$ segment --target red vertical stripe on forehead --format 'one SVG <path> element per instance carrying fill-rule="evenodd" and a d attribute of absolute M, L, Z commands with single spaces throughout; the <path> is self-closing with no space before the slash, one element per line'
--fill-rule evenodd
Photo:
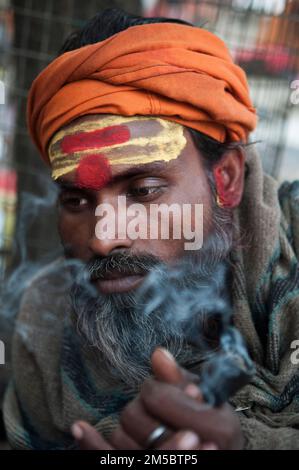
<path fill-rule="evenodd" d="M 103 129 L 96 130 L 87 132 L 81 132 L 76 134 L 70 135 L 65 136 L 62 140 L 61 145 L 61 150 L 65 153 L 72 153 L 85 150 L 101 148 L 102 147 L 125 143 L 130 139 L 130 132 L 127 126 L 123 125 L 117 125 L 113 126 L 109 126 Z"/>
<path fill-rule="evenodd" d="M 108 159 L 104 155 L 98 154 L 90 154 L 81 159 L 76 171 L 76 185 L 83 188 L 95 190 L 99 190 L 109 182 L 111 178 L 111 170 L 110 165 Z"/>

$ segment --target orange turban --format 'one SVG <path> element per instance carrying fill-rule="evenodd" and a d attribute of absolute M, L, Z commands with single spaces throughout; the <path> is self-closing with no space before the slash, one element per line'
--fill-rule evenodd
<path fill-rule="evenodd" d="M 224 42 L 208 31 L 195 27 L 169 23 L 143 25 L 131 27 L 101 42 L 83 47 L 63 54 L 47 66 L 34 81 L 29 94 L 27 112 L 28 126 L 33 140 L 44 158 L 48 163 L 47 145 L 51 137 L 62 127 L 78 117 L 89 114 L 111 114 L 127 116 L 142 115 L 157 116 L 196 129 L 219 141 L 247 141 L 248 133 L 256 127 L 256 114 L 250 98 L 246 76 L 242 69 L 234 63 Z"/>

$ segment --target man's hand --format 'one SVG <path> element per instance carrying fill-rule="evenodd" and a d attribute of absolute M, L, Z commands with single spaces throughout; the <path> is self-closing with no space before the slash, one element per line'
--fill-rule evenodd
<path fill-rule="evenodd" d="M 109 443 L 102 438 L 97 431 L 86 423 L 77 423 L 73 429 L 73 433 L 79 444 L 80 448 L 85 449 L 95 448 L 103 450 L 112 449 L 123 449 L 134 450 L 147 448 L 147 438 L 158 427 L 162 425 L 167 427 L 168 431 L 161 442 L 157 442 L 155 448 L 176 450 L 213 449 L 242 449 L 243 441 L 239 419 L 227 403 L 219 408 L 212 408 L 204 403 L 199 389 L 194 383 L 198 377 L 178 366 L 173 358 L 168 352 L 157 348 L 152 357 L 152 366 L 155 379 L 149 379 L 143 384 L 139 396 L 126 406 L 120 417 L 120 424 L 112 435 Z"/>

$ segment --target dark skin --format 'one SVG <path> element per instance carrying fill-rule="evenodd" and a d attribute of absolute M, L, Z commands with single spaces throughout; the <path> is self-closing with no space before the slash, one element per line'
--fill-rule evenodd
<path fill-rule="evenodd" d="M 211 227 L 211 215 L 212 207 L 210 190 L 201 155 L 194 145 L 190 134 L 185 130 L 187 144 L 177 159 L 167 162 L 156 162 L 145 165 L 112 165 L 112 179 L 108 184 L 97 191 L 86 188 L 76 188 L 75 183 L 75 173 L 69 173 L 60 178 L 58 182 L 61 186 L 59 218 L 59 230 L 64 245 L 70 247 L 72 256 L 86 262 L 96 256 L 105 256 L 127 250 L 132 254 L 141 253 L 153 254 L 166 263 L 172 263 L 184 254 L 184 239 L 162 240 L 100 239 L 95 236 L 95 225 L 97 221 L 94 210 L 98 204 L 109 203 L 116 206 L 118 196 L 125 195 L 130 203 L 139 203 L 148 208 L 151 203 L 159 204 L 164 203 L 169 204 L 200 203 L 204 204 L 204 237 L 208 237 Z M 177 450 L 208 449 L 242 449 L 243 440 L 238 416 L 228 404 L 213 409 L 204 403 L 198 387 L 194 383 L 196 379 L 193 374 L 181 369 L 163 350 L 157 349 L 152 357 L 152 366 L 154 377 L 145 381 L 138 396 L 124 408 L 120 419 L 120 423 L 108 442 L 88 423 L 78 422 L 71 430 L 81 449 L 143 449 L 146 445 L 146 439 L 154 429 L 163 424 L 170 430 L 163 442 L 156 443 L 156 448 Z M 239 205 L 243 191 L 245 161 L 243 153 L 232 149 L 222 159 L 214 170 L 221 179 L 221 200 L 227 201 L 227 206 L 233 209 Z M 146 135 L 147 122 L 143 120 L 140 124 L 140 135 Z M 182 439 L 189 435 L 189 441 Z"/>
<path fill-rule="evenodd" d="M 113 433 L 109 441 L 105 440 L 92 426 L 84 422 L 78 422 L 72 427 L 73 434 L 79 446 L 83 450 L 138 450 L 146 448 L 146 440 L 150 433 L 162 423 L 167 426 L 169 431 L 166 438 L 162 442 L 158 442 L 155 448 L 161 450 L 216 450 L 220 449 L 231 450 L 243 449 L 243 439 L 237 415 L 229 405 L 225 404 L 218 408 L 212 408 L 204 403 L 199 388 L 194 383 L 197 379 L 194 375 L 179 367 L 173 358 L 169 358 L 163 349 L 157 349 L 152 355 L 152 367 L 155 378 L 148 379 L 143 385 L 140 393 L 122 412 L 119 425 Z"/>

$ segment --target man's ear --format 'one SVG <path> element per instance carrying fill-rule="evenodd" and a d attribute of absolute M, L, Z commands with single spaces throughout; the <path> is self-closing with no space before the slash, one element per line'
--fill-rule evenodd
<path fill-rule="evenodd" d="M 219 204 L 223 207 L 234 208 L 240 204 L 243 192 L 244 186 L 245 162 L 245 154 L 242 149 L 236 148 L 227 151 L 219 163 L 214 166 L 213 171 Z"/>

